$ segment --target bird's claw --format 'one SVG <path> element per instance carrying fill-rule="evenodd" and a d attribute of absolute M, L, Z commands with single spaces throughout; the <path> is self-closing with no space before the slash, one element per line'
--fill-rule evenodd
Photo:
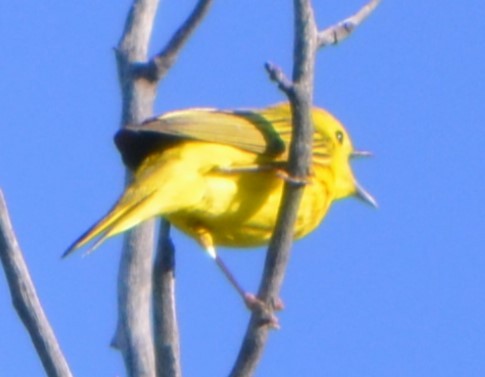
<path fill-rule="evenodd" d="M 285 181 L 290 183 L 298 187 L 307 185 L 309 183 L 308 179 L 301 177 L 296 177 L 292 176 L 285 171 L 280 169 L 279 168 L 276 172 L 277 177 L 281 178 Z"/>
<path fill-rule="evenodd" d="M 264 302 L 252 293 L 244 293 L 244 301 L 246 305 L 251 312 L 259 312 L 261 315 L 261 321 L 263 326 L 267 326 L 272 329 L 279 329 L 280 327 L 278 318 L 274 315 L 274 311 L 279 311 L 283 309 L 284 305 L 281 299 L 273 299 L 269 305 Z"/>

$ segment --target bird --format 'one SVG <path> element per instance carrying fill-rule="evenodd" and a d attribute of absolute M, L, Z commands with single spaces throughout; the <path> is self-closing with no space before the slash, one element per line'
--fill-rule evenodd
<path fill-rule="evenodd" d="M 109 212 L 71 244 L 62 256 L 67 255 L 93 241 L 87 253 L 95 249 L 108 238 L 123 232 L 151 218 L 163 217 L 181 231 L 197 241 L 218 264 L 233 283 L 231 276 L 218 256 L 216 247 L 249 248 L 268 244 L 274 229 L 285 181 L 292 178 L 287 173 L 289 150 L 292 132 L 292 115 L 289 103 L 280 103 L 263 108 L 232 110 L 222 110 L 211 108 L 192 108 L 168 112 L 135 125 L 129 125 L 116 133 L 115 142 L 125 164 L 132 172 L 132 180 Z M 306 236 L 321 223 L 333 202 L 351 196 L 356 197 L 373 206 L 377 206 L 376 200 L 357 182 L 350 165 L 351 158 L 370 156 L 369 152 L 355 150 L 349 135 L 342 124 L 326 110 L 314 106 L 311 111 L 314 129 L 310 170 L 304 181 L 303 193 L 293 230 L 296 239 Z M 240 294 L 247 300 L 246 293 L 234 283 Z"/>

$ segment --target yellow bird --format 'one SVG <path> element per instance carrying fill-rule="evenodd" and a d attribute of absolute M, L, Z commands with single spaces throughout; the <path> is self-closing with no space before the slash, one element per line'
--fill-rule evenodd
<path fill-rule="evenodd" d="M 252 247 L 267 244 L 272 234 L 282 194 L 291 135 L 291 108 L 285 103 L 262 109 L 227 111 L 212 109 L 192 109 L 169 112 L 159 117 L 147 120 L 140 125 L 127 127 L 117 133 L 115 140 L 125 163 L 134 172 L 132 181 L 108 214 L 95 224 L 68 248 L 66 255 L 97 238 L 90 252 L 107 238 L 127 230 L 148 219 L 162 215 L 179 229 L 198 241 L 212 257 L 216 258 L 215 246 Z M 376 202 L 355 180 L 348 160 L 355 156 L 366 156 L 366 152 L 355 151 L 348 135 L 341 123 L 325 110 L 315 107 L 312 112 L 314 126 L 313 151 L 311 172 L 306 182 L 294 229 L 295 238 L 303 237 L 316 228 L 325 216 L 332 201 L 354 195 L 375 206 Z"/>

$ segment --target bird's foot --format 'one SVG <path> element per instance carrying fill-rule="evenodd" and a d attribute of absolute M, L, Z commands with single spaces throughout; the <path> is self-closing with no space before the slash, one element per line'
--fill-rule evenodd
<path fill-rule="evenodd" d="M 298 187 L 307 185 L 310 181 L 305 177 L 298 177 L 292 176 L 285 171 L 286 170 L 279 169 L 277 170 L 276 171 L 276 176 L 284 180 L 285 181 L 290 183 Z"/>
<path fill-rule="evenodd" d="M 279 329 L 280 327 L 278 318 L 274 314 L 275 311 L 281 311 L 284 307 L 283 301 L 280 298 L 272 300 L 271 304 L 267 304 L 260 299 L 255 295 L 251 293 L 244 293 L 244 301 L 246 305 L 250 311 L 260 313 L 261 317 L 262 325 L 267 326 L 272 329 Z"/>

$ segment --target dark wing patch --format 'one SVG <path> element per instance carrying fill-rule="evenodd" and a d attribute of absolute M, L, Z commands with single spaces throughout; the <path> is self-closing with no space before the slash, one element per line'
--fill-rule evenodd
<path fill-rule="evenodd" d="M 116 145 L 121 154 L 122 159 L 124 163 L 129 169 L 134 170 L 138 167 L 147 156 L 158 150 L 164 149 L 180 141 L 180 138 L 176 138 L 172 136 L 153 132 L 139 132 L 132 129 L 125 128 L 120 130 L 115 134 L 114 139 Z"/>
<path fill-rule="evenodd" d="M 122 155 L 123 161 L 131 169 L 136 168 L 145 157 L 156 150 L 167 147 L 183 140 L 190 139 L 233 146 L 253 153 L 270 156 L 275 156 L 281 154 L 285 151 L 285 143 L 269 121 L 257 113 L 249 111 L 227 112 L 208 109 L 194 109 L 171 112 L 157 118 L 149 119 L 137 126 L 129 126 L 119 131 L 115 136 L 115 142 Z"/>

